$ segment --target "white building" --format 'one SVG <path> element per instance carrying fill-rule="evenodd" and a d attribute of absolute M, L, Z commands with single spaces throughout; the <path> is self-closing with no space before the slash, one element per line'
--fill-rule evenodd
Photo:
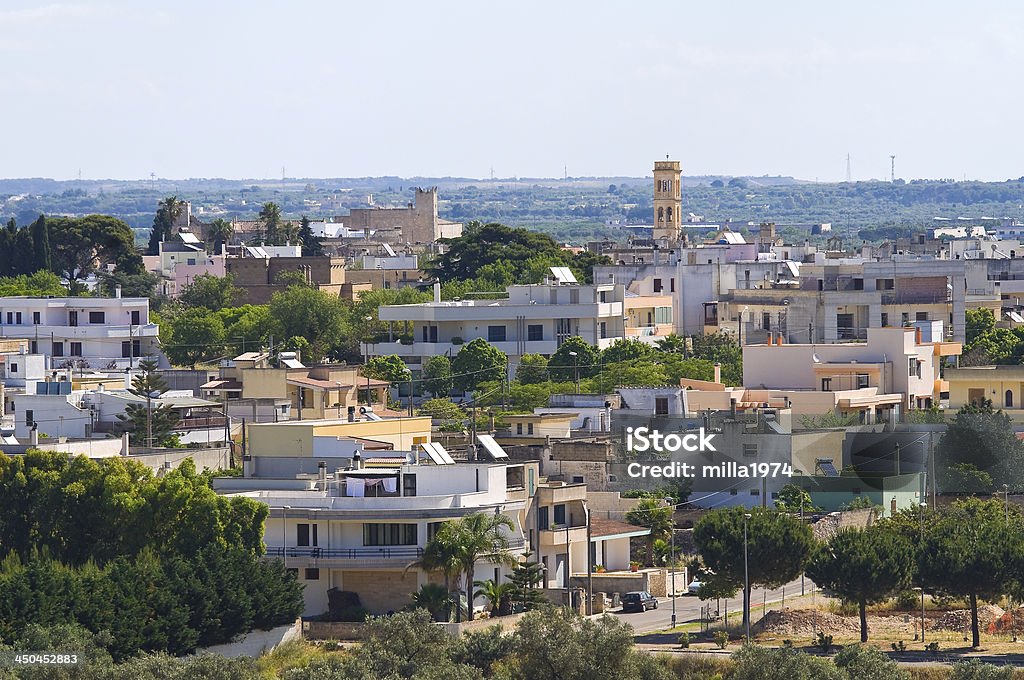
<path fill-rule="evenodd" d="M 149 321 L 149 300 L 145 298 L 117 298 L 82 297 L 0 297 L 0 336 L 7 338 L 21 338 L 29 340 L 29 354 L 40 354 L 48 357 L 51 370 L 70 367 L 78 369 L 120 370 L 138 363 L 140 357 L 161 356 L 158 343 L 158 325 Z"/>
<path fill-rule="evenodd" d="M 390 322 L 392 328 L 407 323 L 412 325 L 413 337 L 411 344 L 403 344 L 397 341 L 363 344 L 363 351 L 369 355 L 397 355 L 415 366 L 436 355 L 455 356 L 463 345 L 481 337 L 506 354 L 513 368 L 524 354 L 533 353 L 551 356 L 568 337 L 577 336 L 602 349 L 625 337 L 625 291 L 622 285 L 539 284 L 509 286 L 507 299 L 483 300 L 440 301 L 439 287 L 435 286 L 435 298 L 432 302 L 410 305 L 387 305 L 379 308 L 379 320 Z"/>
<path fill-rule="evenodd" d="M 448 465 L 403 464 L 392 467 L 363 467 L 361 461 L 348 469 L 327 470 L 325 460 L 319 474 L 297 473 L 291 478 L 223 478 L 215 481 L 219 493 L 249 497 L 271 507 L 264 531 L 268 558 L 283 558 L 288 568 L 297 570 L 299 580 L 305 587 L 305 616 L 327 612 L 329 588 L 357 592 L 364 608 L 376 614 L 397 611 L 411 602 L 411 595 L 426 583 L 440 583 L 440 575 L 406 567 L 422 557 L 424 547 L 444 522 L 478 512 L 505 514 L 515 527 L 506 533 L 514 555 L 524 555 L 528 539 L 527 509 L 537 483 L 536 465 L 484 463 Z M 476 580 L 506 580 L 510 568 L 481 561 L 476 567 Z M 301 459 L 292 459 L 292 466 L 301 464 Z M 341 459 L 331 459 L 334 468 Z"/>

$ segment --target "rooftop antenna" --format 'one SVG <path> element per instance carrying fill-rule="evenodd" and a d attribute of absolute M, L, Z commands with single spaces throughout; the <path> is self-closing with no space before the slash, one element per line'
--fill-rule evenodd
<path fill-rule="evenodd" d="M 568 164 L 564 165 L 564 180 L 567 180 L 567 165 Z"/>
<path fill-rule="evenodd" d="M 852 182 L 851 161 L 851 157 L 849 152 L 846 157 L 846 182 Z"/>
<path fill-rule="evenodd" d="M 155 188 L 155 172 L 150 172 L 151 186 Z"/>
<path fill-rule="evenodd" d="M 891 182 L 895 182 L 895 169 L 894 171 L 895 163 L 895 155 L 890 155 L 891 163 Z"/>
<path fill-rule="evenodd" d="M 490 177 L 491 181 L 494 181 L 494 170 L 493 166 L 491 166 L 490 171 Z"/>

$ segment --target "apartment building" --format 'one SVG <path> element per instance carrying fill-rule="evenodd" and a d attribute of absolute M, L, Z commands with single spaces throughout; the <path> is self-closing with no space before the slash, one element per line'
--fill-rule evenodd
<path fill-rule="evenodd" d="M 481 337 L 506 354 L 513 369 L 524 354 L 533 353 L 551 356 L 568 337 L 576 336 L 603 349 L 626 336 L 625 313 L 625 288 L 620 284 L 549 284 L 508 286 L 506 299 L 440 301 L 439 286 L 435 286 L 435 301 L 411 305 L 388 305 L 380 307 L 378 317 L 393 329 L 396 325 L 409 324 L 412 329 L 412 342 L 404 345 L 395 338 L 389 342 L 363 343 L 362 350 L 370 356 L 395 354 L 414 366 L 420 365 L 432 356 L 457 354 L 463 344 Z"/>
<path fill-rule="evenodd" d="M 46 355 L 50 369 L 73 368 L 77 369 L 120 370 L 137 365 L 140 357 L 162 357 L 159 347 L 159 326 L 149 320 L 149 300 L 145 298 L 122 298 L 119 294 L 112 298 L 88 297 L 0 297 L 0 337 L 28 340 L 28 353 Z"/>
<path fill-rule="evenodd" d="M 278 466 L 274 478 L 249 477 L 216 479 L 219 494 L 247 497 L 268 505 L 271 511 L 263 529 L 268 558 L 283 559 L 287 568 L 294 570 L 304 587 L 306 617 L 326 612 L 329 588 L 357 592 L 363 607 L 376 615 L 399 610 L 411 603 L 411 595 L 426 583 L 443 583 L 442 575 L 409 566 L 423 556 L 423 549 L 444 522 L 478 512 L 503 514 L 514 526 L 504 532 L 514 556 L 522 557 L 528 549 L 527 511 L 538 484 L 536 465 L 526 464 L 477 463 L 452 465 L 398 464 L 390 466 L 363 466 L 361 455 L 346 459 L 325 458 L 317 474 L 287 473 L 299 468 Z M 476 565 L 476 578 L 505 581 L 511 568 L 482 561 Z M 475 607 L 483 607 L 483 599 L 473 602 Z"/>
<path fill-rule="evenodd" d="M 388 382 L 359 376 L 360 366 L 334 365 L 304 366 L 296 359 L 284 358 L 278 366 L 272 366 L 269 352 L 247 352 L 221 364 L 218 376 L 202 384 L 200 390 L 204 397 L 222 402 L 230 415 L 247 418 L 251 422 L 276 422 L 293 418 L 314 420 L 345 417 L 349 410 L 365 403 L 367 390 L 373 403 L 386 404 L 390 386 Z"/>

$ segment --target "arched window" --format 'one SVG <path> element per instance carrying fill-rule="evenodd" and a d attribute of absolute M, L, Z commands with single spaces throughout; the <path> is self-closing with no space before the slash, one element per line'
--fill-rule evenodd
<path fill-rule="evenodd" d="M 1004 406 L 1007 408 L 1013 408 L 1013 395 L 1012 390 L 1007 389 L 1005 393 L 1004 400 Z"/>
<path fill-rule="evenodd" d="M 666 210 L 667 221 L 670 223 L 673 223 L 673 209 L 670 205 Z"/>
<path fill-rule="evenodd" d="M 658 210 L 658 221 L 659 223 L 664 222 L 664 208 L 659 207 Z"/>

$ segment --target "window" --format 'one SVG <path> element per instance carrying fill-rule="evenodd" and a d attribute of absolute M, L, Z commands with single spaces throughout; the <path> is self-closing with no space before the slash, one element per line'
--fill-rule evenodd
<path fill-rule="evenodd" d="M 522 435 L 523 433 L 523 424 L 521 423 L 517 423 L 516 426 L 516 434 L 518 435 Z"/>
<path fill-rule="evenodd" d="M 674 278 L 670 278 L 670 292 L 675 292 L 675 280 Z"/>
<path fill-rule="evenodd" d="M 82 343 L 80 342 L 72 341 L 70 344 L 70 356 L 82 356 Z"/>
<path fill-rule="evenodd" d="M 539 508 L 538 513 L 538 530 L 544 530 L 549 529 L 550 525 L 549 518 L 549 508 L 545 506 Z"/>
<path fill-rule="evenodd" d="M 655 415 L 668 415 L 669 411 L 669 401 L 667 397 L 655 397 Z"/>
<path fill-rule="evenodd" d="M 39 325 L 41 321 L 41 317 L 40 312 L 33 312 L 33 324 Z"/>
<path fill-rule="evenodd" d="M 887 312 L 882 312 L 881 315 L 881 326 L 884 327 L 888 327 L 889 325 L 888 314 Z"/>
<path fill-rule="evenodd" d="M 22 324 L 23 317 L 22 312 L 16 312 L 15 318 L 16 320 L 16 324 Z"/>
<path fill-rule="evenodd" d="M 665 307 L 655 307 L 655 313 L 654 320 L 656 324 L 667 324 L 672 323 L 672 308 L 667 306 Z"/>
<path fill-rule="evenodd" d="M 25 411 L 25 420 L 26 426 L 30 427 L 34 425 L 34 410 L 30 409 Z"/>
<path fill-rule="evenodd" d="M 894 279 L 876 279 L 876 289 L 881 290 L 894 290 Z"/>
<path fill-rule="evenodd" d="M 753 496 L 760 496 L 760 489 L 754 488 L 750 490 L 750 495 Z"/>
<path fill-rule="evenodd" d="M 926 312 L 916 312 L 916 317 L 915 317 L 917 321 L 927 321 L 928 319 L 928 313 Z"/>
<path fill-rule="evenodd" d="M 771 316 L 769 312 L 762 312 L 762 329 L 770 331 L 771 329 Z"/>
<path fill-rule="evenodd" d="M 296 544 L 299 546 L 318 546 L 317 524 L 299 523 L 297 526 L 297 540 Z"/>
<path fill-rule="evenodd" d="M 10 364 L 10 372 L 15 375 L 18 371 L 18 365 L 17 363 L 14 363 Z"/>
<path fill-rule="evenodd" d="M 122 358 L 128 358 L 137 356 L 141 356 L 141 344 L 139 340 L 134 340 L 129 343 L 129 341 L 122 341 Z"/>
<path fill-rule="evenodd" d="M 757 456 L 758 451 L 758 447 L 757 443 L 743 443 L 743 456 Z"/>
<path fill-rule="evenodd" d="M 909 362 L 909 366 L 908 375 L 911 377 L 921 378 L 921 362 L 916 358 L 910 358 L 908 364 Z"/>
<path fill-rule="evenodd" d="M 134 310 L 130 312 L 130 323 L 133 325 L 140 325 L 140 310 Z"/>
<path fill-rule="evenodd" d="M 860 389 L 869 387 L 869 376 L 866 374 L 858 374 L 855 376 L 857 389 Z"/>
<path fill-rule="evenodd" d="M 438 532 L 447 522 L 440 521 L 442 522 L 431 522 L 427 524 L 427 538 L 428 542 L 434 538 Z"/>
<path fill-rule="evenodd" d="M 52 353 L 51 353 L 53 357 L 64 357 L 64 347 L 63 342 L 53 342 L 52 347 Z"/>
<path fill-rule="evenodd" d="M 101 324 L 105 323 L 105 312 L 98 312 L 94 311 L 89 313 L 89 324 Z"/>
<path fill-rule="evenodd" d="M 602 303 L 606 303 L 608 302 L 607 297 L 607 291 L 601 290 L 603 291 L 599 291 L 599 302 Z M 578 300 L 578 295 L 577 297 L 577 302 Z"/>
<path fill-rule="evenodd" d="M 730 494 L 731 496 L 735 496 L 738 495 L 738 490 L 734 488 L 730 489 Z"/>
<path fill-rule="evenodd" d="M 579 289 L 570 289 L 570 304 L 579 304 Z"/>
<path fill-rule="evenodd" d="M 821 378 L 821 391 L 826 392 L 831 391 L 831 377 Z"/>
<path fill-rule="evenodd" d="M 603 339 L 607 338 L 607 322 L 600 322 L 599 326 L 600 338 Z"/>
<path fill-rule="evenodd" d="M 6 321 L 8 325 L 13 324 L 13 313 L 8 311 L 6 317 L 7 321 Z"/>
<path fill-rule="evenodd" d="M 656 277 L 653 281 L 653 292 L 658 293 L 662 292 L 663 288 L 662 279 Z"/>
<path fill-rule="evenodd" d="M 543 325 L 537 325 L 528 325 L 527 330 L 528 337 L 526 338 L 530 341 L 543 341 Z"/>
<path fill-rule="evenodd" d="M 387 524 L 363 524 L 363 546 L 415 545 L 417 542 L 417 524 L 406 524 L 391 523 Z"/>
<path fill-rule="evenodd" d="M 30 342 L 30 353 L 34 354 L 38 354 L 38 341 L 34 340 L 33 340 L 31 341 Z"/>
<path fill-rule="evenodd" d="M 488 342 L 504 342 L 506 339 L 506 326 L 488 326 Z"/>
<path fill-rule="evenodd" d="M 305 580 L 310 581 L 315 581 L 319 580 L 320 576 L 319 572 L 319 568 L 305 568 Z"/>
<path fill-rule="evenodd" d="M 905 327 L 905 326 L 909 325 L 909 313 L 905 312 L 901 313 L 901 325 Z"/>
<path fill-rule="evenodd" d="M 527 434 L 529 435 L 533 435 L 534 433 L 534 424 L 532 423 L 528 423 L 527 426 Z"/>
<path fill-rule="evenodd" d="M 864 290 L 864 280 L 861 278 L 854 278 L 852 284 L 853 282 L 853 290 Z"/>
<path fill-rule="evenodd" d="M 78 326 L 78 311 L 68 311 L 68 326 Z"/>
<path fill-rule="evenodd" d="M 554 523 L 560 525 L 564 525 L 566 522 L 566 508 L 565 504 L 559 504 L 554 506 Z"/>
<path fill-rule="evenodd" d="M 584 477 L 582 476 L 574 475 L 572 479 L 572 483 L 576 484 L 585 482 L 584 481 Z"/>
<path fill-rule="evenodd" d="M 1007 408 L 1013 408 L 1013 395 L 1012 390 L 1005 390 L 1004 401 L 1004 406 Z"/>

